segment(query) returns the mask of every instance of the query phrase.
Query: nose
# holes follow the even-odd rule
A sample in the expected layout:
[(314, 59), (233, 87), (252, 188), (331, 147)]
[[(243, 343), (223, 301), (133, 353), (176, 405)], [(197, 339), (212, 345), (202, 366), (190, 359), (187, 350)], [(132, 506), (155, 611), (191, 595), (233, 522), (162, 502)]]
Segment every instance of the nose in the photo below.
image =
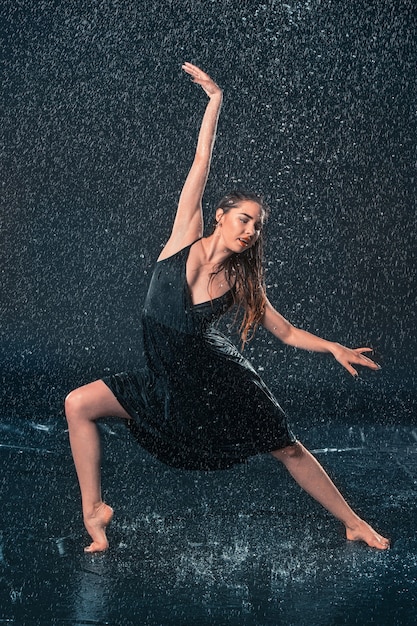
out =
[(245, 230), (248, 236), (253, 237), (256, 231), (254, 225), (251, 223), (247, 223), (246, 228)]

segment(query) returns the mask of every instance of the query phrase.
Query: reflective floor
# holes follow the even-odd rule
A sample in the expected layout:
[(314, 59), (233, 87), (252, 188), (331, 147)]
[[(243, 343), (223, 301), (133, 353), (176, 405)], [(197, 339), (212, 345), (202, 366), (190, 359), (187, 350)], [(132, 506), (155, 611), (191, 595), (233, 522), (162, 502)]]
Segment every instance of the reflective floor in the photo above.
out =
[(383, 553), (345, 541), (340, 525), (304, 494), (271, 457), (255, 457), (245, 466), (210, 474), (172, 470), (158, 463), (136, 445), (122, 424), (112, 420), (102, 424), (104, 452), (103, 477), (105, 496), (117, 512), (109, 531), (110, 551), (100, 556), (85, 555), (82, 549), (87, 542), (79, 512), (79, 496), (63, 420), (4, 419), (0, 427), (1, 497), (0, 548), (0, 624), (75, 624), (157, 625), (232, 624), (265, 625), (414, 624), (417, 598), (417, 546), (415, 514), (417, 499), (417, 429), (376, 426), (314, 426), (304, 438), (352, 504), (369, 521), (394, 540), (390, 552)]

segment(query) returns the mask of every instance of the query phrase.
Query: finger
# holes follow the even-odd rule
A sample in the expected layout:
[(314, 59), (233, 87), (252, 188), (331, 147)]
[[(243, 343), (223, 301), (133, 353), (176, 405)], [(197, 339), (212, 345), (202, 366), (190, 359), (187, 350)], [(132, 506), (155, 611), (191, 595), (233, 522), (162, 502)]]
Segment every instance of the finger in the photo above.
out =
[(199, 78), (200, 79), (205, 80), (209, 79), (209, 76), (199, 68), (196, 66), (192, 64), (187, 62), (182, 65), (182, 69), (189, 74), (195, 78)]
[(186, 73), (192, 76), (197, 76), (197, 71), (190, 67), (186, 65), (183, 65), (182, 68)]
[(363, 347), (361, 348), (357, 348), (353, 349), (353, 352), (359, 353), (368, 352), (373, 352), (373, 348), (367, 347)]
[(367, 347), (363, 348), (360, 348), (352, 349), (352, 353), (353, 352), (358, 355), (359, 359), (357, 362), (372, 368), (377, 369), (381, 369), (381, 366), (377, 363), (363, 354), (363, 352), (369, 352), (373, 353), (375, 351), (371, 348)]
[(373, 360), (362, 354), (360, 354), (358, 363), (360, 363), (364, 365), (373, 369), (381, 369), (381, 367), (378, 363)]
[(190, 75), (195, 76), (198, 74), (198, 68), (195, 67), (190, 64), (186, 63), (182, 65), (182, 69), (187, 73)]
[(361, 364), (372, 369), (378, 370), (381, 369), (381, 366), (376, 362), (370, 359), (368, 359), (365, 357), (363, 357), (363, 361), (365, 361), (365, 362)]
[(358, 373), (356, 369), (354, 368), (349, 364), (347, 365), (345, 365), (345, 367), (350, 374), (354, 377), (358, 377)]
[(359, 364), (357, 365), (362, 365), (365, 367), (369, 367), (370, 369), (379, 370), (381, 369), (381, 366), (377, 362), (370, 359), (366, 356), (357, 351), (359, 348), (356, 350), (352, 350), (357, 356), (357, 357), (353, 362)]
[(351, 364), (349, 360), (341, 359), (337, 359), (340, 364), (354, 377), (356, 377), (358, 376), (358, 372), (356, 370)]
[(189, 62), (183, 62), (185, 63), (181, 66), (185, 69), (186, 68), (190, 70), (190, 71), (194, 71), (196, 72), (201, 71), (199, 67)]

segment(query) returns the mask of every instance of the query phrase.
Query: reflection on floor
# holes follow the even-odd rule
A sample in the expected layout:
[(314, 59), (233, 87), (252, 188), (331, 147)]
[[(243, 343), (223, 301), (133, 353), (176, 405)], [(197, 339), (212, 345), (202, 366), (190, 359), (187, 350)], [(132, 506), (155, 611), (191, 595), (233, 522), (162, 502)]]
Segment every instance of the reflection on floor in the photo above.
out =
[(314, 451), (356, 510), (395, 541), (387, 554), (345, 541), (339, 524), (302, 492), (270, 456), (254, 458), (246, 465), (225, 472), (207, 473), (175, 471), (158, 463), (138, 447), (121, 424), (113, 420), (102, 424), (104, 453), (103, 480), (106, 499), (115, 507), (116, 517), (109, 531), (111, 548), (105, 555), (85, 556), (82, 549), (87, 542), (79, 511), (79, 496), (63, 420), (5, 420), (0, 424), (1, 499), (0, 548), (0, 623), (33, 624), (91, 624), (140, 625), (236, 624), (261, 625), (413, 624), (417, 594), (417, 540), (415, 534), (415, 510), (417, 502), (417, 431), (410, 427), (324, 425), (308, 430), (302, 441)]

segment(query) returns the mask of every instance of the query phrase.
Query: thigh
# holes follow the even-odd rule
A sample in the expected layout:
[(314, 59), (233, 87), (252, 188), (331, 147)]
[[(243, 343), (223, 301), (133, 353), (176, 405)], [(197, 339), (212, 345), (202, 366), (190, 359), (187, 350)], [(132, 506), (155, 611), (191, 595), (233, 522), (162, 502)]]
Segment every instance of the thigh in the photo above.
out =
[(66, 412), (81, 415), (90, 419), (97, 419), (103, 417), (118, 417), (126, 419), (131, 419), (130, 415), (124, 409), (108, 386), (101, 380), (97, 380), (72, 391), (66, 399)]

